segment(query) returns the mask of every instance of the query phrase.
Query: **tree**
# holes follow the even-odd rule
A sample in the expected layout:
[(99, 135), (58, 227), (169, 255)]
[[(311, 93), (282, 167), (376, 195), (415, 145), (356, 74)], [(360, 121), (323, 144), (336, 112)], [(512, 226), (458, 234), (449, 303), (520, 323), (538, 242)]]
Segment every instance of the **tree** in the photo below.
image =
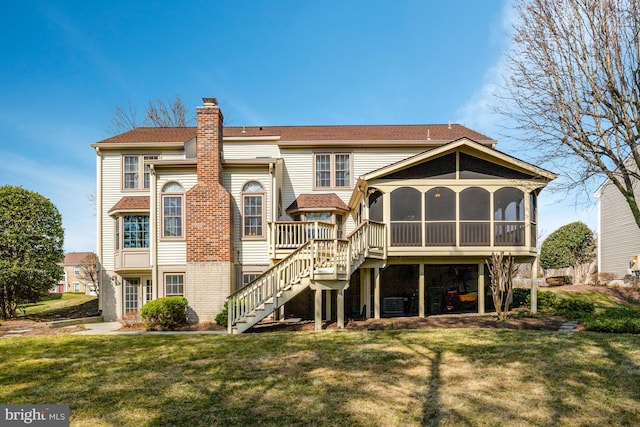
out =
[(636, 0), (519, 0), (515, 6), (517, 18), (514, 28), (514, 47), (507, 57), (508, 73), (505, 98), (498, 110), (514, 121), (515, 137), (539, 153), (539, 163), (549, 162), (562, 171), (567, 179), (560, 187), (567, 190), (584, 189), (606, 177), (623, 195), (635, 218), (636, 223), (640, 228), (640, 209), (634, 191), (634, 184), (640, 177), (640, 153), (637, 148), (640, 138), (640, 3)]
[(491, 262), (485, 260), (491, 279), (491, 288), (493, 301), (499, 320), (504, 321), (507, 319), (513, 292), (513, 279), (518, 269), (518, 267), (513, 256), (506, 256), (502, 253), (492, 253)]
[(84, 257), (81, 261), (79, 265), (79, 274), (77, 277), (82, 280), (87, 284), (91, 284), (95, 290), (95, 291), (98, 296), (100, 291), (99, 286), (99, 274), (98, 259), (96, 253), (91, 253)]
[[(188, 118), (189, 113), (180, 96), (178, 94), (173, 101), (165, 101), (158, 99), (149, 101), (143, 122), (143, 125), (147, 127), (187, 127), (194, 119)], [(111, 120), (111, 125), (110, 132), (114, 134), (122, 133), (139, 127), (138, 115), (136, 109), (129, 100), (126, 106), (116, 106), (113, 111), (114, 115)]]
[(48, 199), (37, 193), (13, 186), (2, 186), (0, 190), (0, 317), (5, 319), (14, 317), (18, 303), (33, 301), (46, 294), (59, 280), (63, 274), (63, 269), (60, 264), (64, 257), (63, 244), (64, 233), (61, 216), (56, 208)]
[(540, 263), (543, 269), (573, 267), (574, 277), (574, 283), (583, 283), (585, 278), (585, 272), (581, 272), (580, 266), (591, 263), (595, 258), (595, 241), (593, 233), (585, 223), (577, 221), (563, 226), (552, 233), (546, 238), (541, 247), (540, 254)]

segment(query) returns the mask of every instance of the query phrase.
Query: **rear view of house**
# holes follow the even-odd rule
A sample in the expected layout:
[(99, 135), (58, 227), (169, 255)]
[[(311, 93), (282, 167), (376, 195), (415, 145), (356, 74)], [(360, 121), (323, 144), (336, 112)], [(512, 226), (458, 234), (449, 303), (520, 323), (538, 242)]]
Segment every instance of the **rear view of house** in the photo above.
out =
[(204, 98), (204, 105), (198, 108), (196, 128), (139, 128), (93, 144), (97, 154), (98, 254), (102, 266), (101, 305), (105, 319), (114, 320), (137, 310), (149, 300), (170, 295), (183, 295), (188, 299), (193, 320), (212, 320), (229, 300), (230, 331), (242, 332), (270, 314), (313, 317), (319, 329), (322, 319), (334, 319), (342, 326), (348, 317), (377, 317), (470, 311), (482, 313), (491, 308), (485, 260), (494, 252), (509, 253), (525, 264), (537, 262), (537, 199), (540, 192), (556, 175), (495, 150), (496, 141), (458, 124), (420, 125), (224, 127), (222, 114), (214, 98)]

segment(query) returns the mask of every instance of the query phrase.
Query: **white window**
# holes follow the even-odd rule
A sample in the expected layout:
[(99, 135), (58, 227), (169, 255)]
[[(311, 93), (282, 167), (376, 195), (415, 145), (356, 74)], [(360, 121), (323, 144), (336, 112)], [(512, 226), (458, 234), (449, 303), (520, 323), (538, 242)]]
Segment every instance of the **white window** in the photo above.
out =
[(73, 290), (74, 288), (73, 292), (80, 292), (80, 283), (78, 282), (74, 282), (73, 285)]
[(259, 183), (255, 181), (251, 181), (244, 185), (242, 192), (243, 214), (243, 237), (250, 238), (264, 238), (264, 234), (265, 193), (263, 186)]
[(178, 295), (180, 296), (184, 295), (184, 274), (165, 274), (165, 290), (166, 288), (165, 294), (168, 296)]
[(169, 182), (163, 188), (162, 193), (162, 221), (163, 225), (162, 230), (162, 237), (167, 238), (179, 238), (183, 237), (183, 200), (183, 187), (179, 184), (175, 182)]
[(150, 186), (150, 169), (149, 164), (145, 165), (145, 161), (155, 160), (159, 159), (158, 155), (139, 155), (123, 155), (122, 168), (123, 173), (122, 178), (122, 187), (125, 189), (148, 189)]
[(74, 266), (74, 274), (75, 276), (79, 276), (80, 274), (80, 267), (78, 266)]
[(123, 187), (126, 189), (137, 189), (139, 186), (139, 156), (135, 155), (124, 155), (123, 158)]
[(149, 215), (123, 215), (123, 243), (122, 247), (126, 249), (137, 248), (149, 248)]
[(316, 153), (314, 156), (314, 188), (320, 189), (329, 188), (347, 188), (351, 187), (351, 153)]

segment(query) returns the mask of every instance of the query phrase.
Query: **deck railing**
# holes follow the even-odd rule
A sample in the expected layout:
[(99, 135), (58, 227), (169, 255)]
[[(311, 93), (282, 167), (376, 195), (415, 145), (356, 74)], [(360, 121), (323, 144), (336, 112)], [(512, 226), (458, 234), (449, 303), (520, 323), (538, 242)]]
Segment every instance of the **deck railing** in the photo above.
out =
[(422, 246), (422, 222), (412, 221), (408, 222), (391, 222), (391, 246)]
[(494, 246), (524, 246), (525, 242), (525, 222), (496, 222), (494, 225)]
[(272, 248), (275, 250), (290, 249), (294, 249), (301, 246), (311, 239), (332, 239), (336, 237), (336, 228), (335, 224), (317, 221), (289, 221), (285, 222), (278, 222), (270, 223), (270, 234), (272, 241)]
[(484, 222), (460, 222), (460, 246), (487, 246), (491, 245), (490, 234), (491, 229), (489, 220)]
[(425, 246), (456, 246), (456, 224), (454, 220), (449, 222), (427, 222), (425, 225), (426, 228), (425, 233)]

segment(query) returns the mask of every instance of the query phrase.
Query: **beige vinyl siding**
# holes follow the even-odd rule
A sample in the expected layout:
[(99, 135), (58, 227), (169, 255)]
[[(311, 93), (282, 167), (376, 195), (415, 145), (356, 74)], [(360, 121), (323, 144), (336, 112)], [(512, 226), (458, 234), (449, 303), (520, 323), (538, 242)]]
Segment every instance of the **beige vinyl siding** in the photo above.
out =
[(624, 198), (612, 184), (607, 183), (602, 186), (599, 204), (600, 223), (599, 238), (599, 257), (600, 261), (599, 272), (606, 273), (615, 273), (617, 278), (622, 278), (627, 272), (631, 256), (640, 254), (640, 230), (636, 224), (629, 207)]
[(271, 143), (265, 142), (254, 142), (250, 141), (246, 142), (234, 142), (224, 141), (223, 146), (223, 159), (253, 159), (259, 157), (265, 157), (276, 158), (280, 157), (280, 151), (275, 141)]
[[(100, 259), (104, 270), (112, 271), (114, 267), (114, 219), (108, 214), (109, 210), (125, 195), (121, 190), (121, 154), (103, 153), (102, 170), (102, 206), (100, 207), (102, 218), (102, 254), (104, 259)], [(145, 193), (136, 193), (136, 195), (142, 195)]]
[[(270, 216), (271, 208), (271, 176), (268, 170), (268, 166), (263, 166), (253, 169), (240, 168), (226, 169), (224, 173), (224, 186), (228, 189), (233, 199), (234, 209), (233, 227), (234, 225), (234, 242), (235, 262), (242, 264), (269, 264), (268, 231), (268, 222), (272, 220)], [(264, 207), (265, 211), (265, 219), (263, 224), (265, 236), (265, 240), (252, 240), (242, 239), (242, 216), (241, 212), (242, 206), (242, 188), (248, 181), (257, 181), (262, 185), (265, 191)]]
[[(183, 198), (187, 193), (197, 182), (197, 176), (194, 168), (182, 170), (159, 170), (157, 178), (157, 195), (156, 218), (157, 218), (155, 231), (157, 238), (157, 265), (161, 266), (166, 265), (186, 265), (186, 242), (185, 238), (177, 240), (167, 239), (162, 239), (162, 206), (161, 201), (162, 189), (165, 184), (169, 182), (177, 182), (182, 185), (184, 191)], [(183, 209), (183, 234), (186, 227)]]
[[(394, 150), (388, 148), (378, 149), (363, 148), (343, 149), (335, 148), (330, 152), (340, 152), (351, 153), (353, 169), (351, 175), (351, 189), (330, 189), (319, 191), (313, 191), (313, 153), (318, 152), (329, 152), (329, 150), (319, 149), (291, 149), (281, 150), (284, 161), (283, 188), (283, 204), (285, 210), (300, 194), (321, 194), (336, 193), (347, 205), (358, 177), (379, 168), (422, 152), (422, 149), (410, 150), (406, 149)], [(345, 230), (348, 235), (356, 226), (350, 214), (345, 223)]]

